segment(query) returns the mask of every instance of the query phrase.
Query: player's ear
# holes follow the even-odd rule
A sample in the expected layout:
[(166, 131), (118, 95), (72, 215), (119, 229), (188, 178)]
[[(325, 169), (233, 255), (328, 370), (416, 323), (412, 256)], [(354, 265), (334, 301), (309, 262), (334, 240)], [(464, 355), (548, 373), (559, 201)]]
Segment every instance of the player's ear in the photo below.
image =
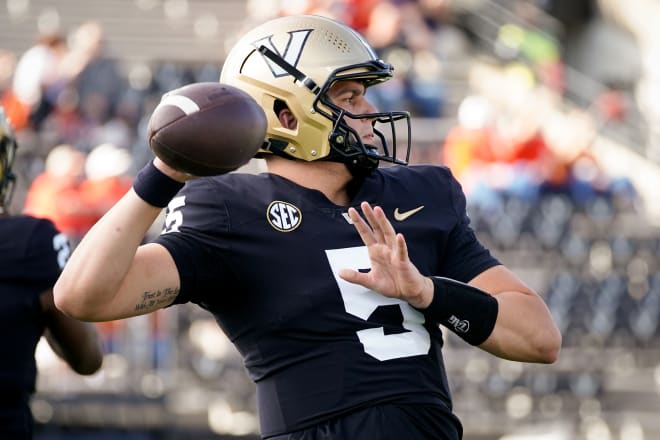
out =
[(287, 106), (285, 102), (281, 100), (276, 100), (274, 107), (274, 110), (277, 115), (281, 125), (285, 128), (290, 129), (295, 129), (297, 126), (297, 120), (294, 114), (290, 110)]
[(289, 109), (285, 109), (280, 112), (279, 117), (280, 122), (284, 128), (291, 129), (295, 129), (297, 126), (297, 119)]

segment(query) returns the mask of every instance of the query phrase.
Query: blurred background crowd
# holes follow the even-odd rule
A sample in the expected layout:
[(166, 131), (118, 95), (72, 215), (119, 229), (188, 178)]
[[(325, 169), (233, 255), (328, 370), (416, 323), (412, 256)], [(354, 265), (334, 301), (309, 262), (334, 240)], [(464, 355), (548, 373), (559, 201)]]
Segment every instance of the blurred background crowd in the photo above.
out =
[[(413, 162), (449, 165), (466, 190), (472, 223), (486, 245), (544, 296), (565, 337), (561, 360), (553, 367), (518, 364), (488, 357), (447, 334), (447, 364), (457, 412), (466, 424), (466, 440), (660, 439), (660, 232), (660, 208), (655, 191), (660, 185), (660, 40), (653, 17), (660, 17), (660, 3), (650, 0), (439, 0), (110, 0), (102, 2), (29, 0), (6, 0), (0, 7), (0, 101), (16, 128), (20, 147), (15, 168), (19, 178), (12, 210), (51, 218), (75, 245), (93, 223), (130, 187), (134, 174), (152, 157), (146, 139), (146, 123), (163, 93), (190, 82), (217, 81), (226, 51), (243, 31), (274, 16), (306, 12), (336, 17), (360, 31), (384, 59), (395, 65), (395, 79), (367, 92), (381, 110), (409, 110), (413, 117)], [(237, 355), (208, 313), (181, 305), (144, 317), (100, 324), (106, 355), (103, 370), (89, 379), (72, 375), (44, 345), (37, 353), (40, 369), (38, 392), (33, 404), (39, 439), (100, 439), (257, 438), (254, 392)], [(261, 169), (255, 161), (245, 171)]]

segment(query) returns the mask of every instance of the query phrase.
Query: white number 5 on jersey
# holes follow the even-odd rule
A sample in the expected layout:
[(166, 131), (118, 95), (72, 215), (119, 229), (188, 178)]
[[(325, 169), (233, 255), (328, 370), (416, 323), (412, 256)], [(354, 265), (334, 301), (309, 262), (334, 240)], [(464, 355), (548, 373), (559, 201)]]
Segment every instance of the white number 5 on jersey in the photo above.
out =
[(165, 234), (165, 233), (178, 232), (180, 227), (183, 222), (183, 214), (181, 210), (185, 205), (185, 196), (179, 196), (172, 199), (169, 203), (167, 207), (167, 213), (164, 222), (162, 233)]
[(423, 326), (425, 319), (421, 313), (404, 301), (387, 297), (356, 284), (349, 283), (338, 276), (339, 270), (343, 268), (357, 269), (369, 269), (371, 265), (366, 246), (350, 248), (326, 250), (327, 257), (344, 302), (345, 309), (348, 313), (366, 321), (378, 307), (395, 304), (400, 307), (403, 317), (403, 327), (410, 331), (402, 333), (385, 335), (383, 327), (368, 329), (357, 331), (357, 335), (366, 353), (381, 361), (427, 354), (430, 348), (430, 335)]

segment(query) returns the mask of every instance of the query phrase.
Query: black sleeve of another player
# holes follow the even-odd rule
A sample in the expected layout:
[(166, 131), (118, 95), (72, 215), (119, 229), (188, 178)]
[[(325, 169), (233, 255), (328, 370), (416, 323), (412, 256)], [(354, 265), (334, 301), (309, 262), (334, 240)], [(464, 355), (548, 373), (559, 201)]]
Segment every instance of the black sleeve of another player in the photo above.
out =
[(70, 254), (70, 247), (69, 242), (66, 236), (57, 230), (51, 221), (44, 219), (37, 219), (29, 239), (29, 243), (26, 249), (26, 254), (24, 260), (24, 265), (22, 269), (26, 271), (34, 281), (42, 281), (45, 285), (49, 286), (55, 283)]
[(458, 221), (450, 234), (447, 244), (445, 261), (442, 270), (443, 276), (463, 282), (467, 282), (488, 268), (501, 264), (478, 240), (475, 233), (470, 224), (470, 220), (467, 213), (465, 195), (458, 181), (452, 177), (450, 181), (451, 183), (452, 202)]

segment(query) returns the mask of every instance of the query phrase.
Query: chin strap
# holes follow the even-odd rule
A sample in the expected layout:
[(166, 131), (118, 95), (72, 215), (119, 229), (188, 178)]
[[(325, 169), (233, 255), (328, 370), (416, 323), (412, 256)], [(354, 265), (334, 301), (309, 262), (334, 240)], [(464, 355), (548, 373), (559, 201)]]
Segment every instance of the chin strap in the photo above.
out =
[(378, 150), (376, 148), (367, 144), (361, 144), (361, 148), (355, 146), (350, 143), (351, 136), (357, 136), (357, 134), (349, 131), (340, 125), (343, 115), (343, 110), (338, 116), (329, 137), (331, 148), (330, 154), (324, 160), (344, 163), (353, 176), (358, 177), (363, 177), (374, 171), (379, 165), (379, 161), (377, 157), (370, 157), (369, 152)]
[[(379, 165), (379, 161), (376, 157), (371, 157), (367, 154), (342, 155), (337, 149), (333, 148), (328, 156), (322, 160), (343, 163), (354, 177), (364, 177), (372, 173)], [(370, 148), (367, 144), (365, 147)]]
[(365, 177), (369, 175), (379, 167), (379, 161), (363, 156), (358, 156), (353, 162), (349, 163), (345, 163), (350, 173), (355, 177)]

